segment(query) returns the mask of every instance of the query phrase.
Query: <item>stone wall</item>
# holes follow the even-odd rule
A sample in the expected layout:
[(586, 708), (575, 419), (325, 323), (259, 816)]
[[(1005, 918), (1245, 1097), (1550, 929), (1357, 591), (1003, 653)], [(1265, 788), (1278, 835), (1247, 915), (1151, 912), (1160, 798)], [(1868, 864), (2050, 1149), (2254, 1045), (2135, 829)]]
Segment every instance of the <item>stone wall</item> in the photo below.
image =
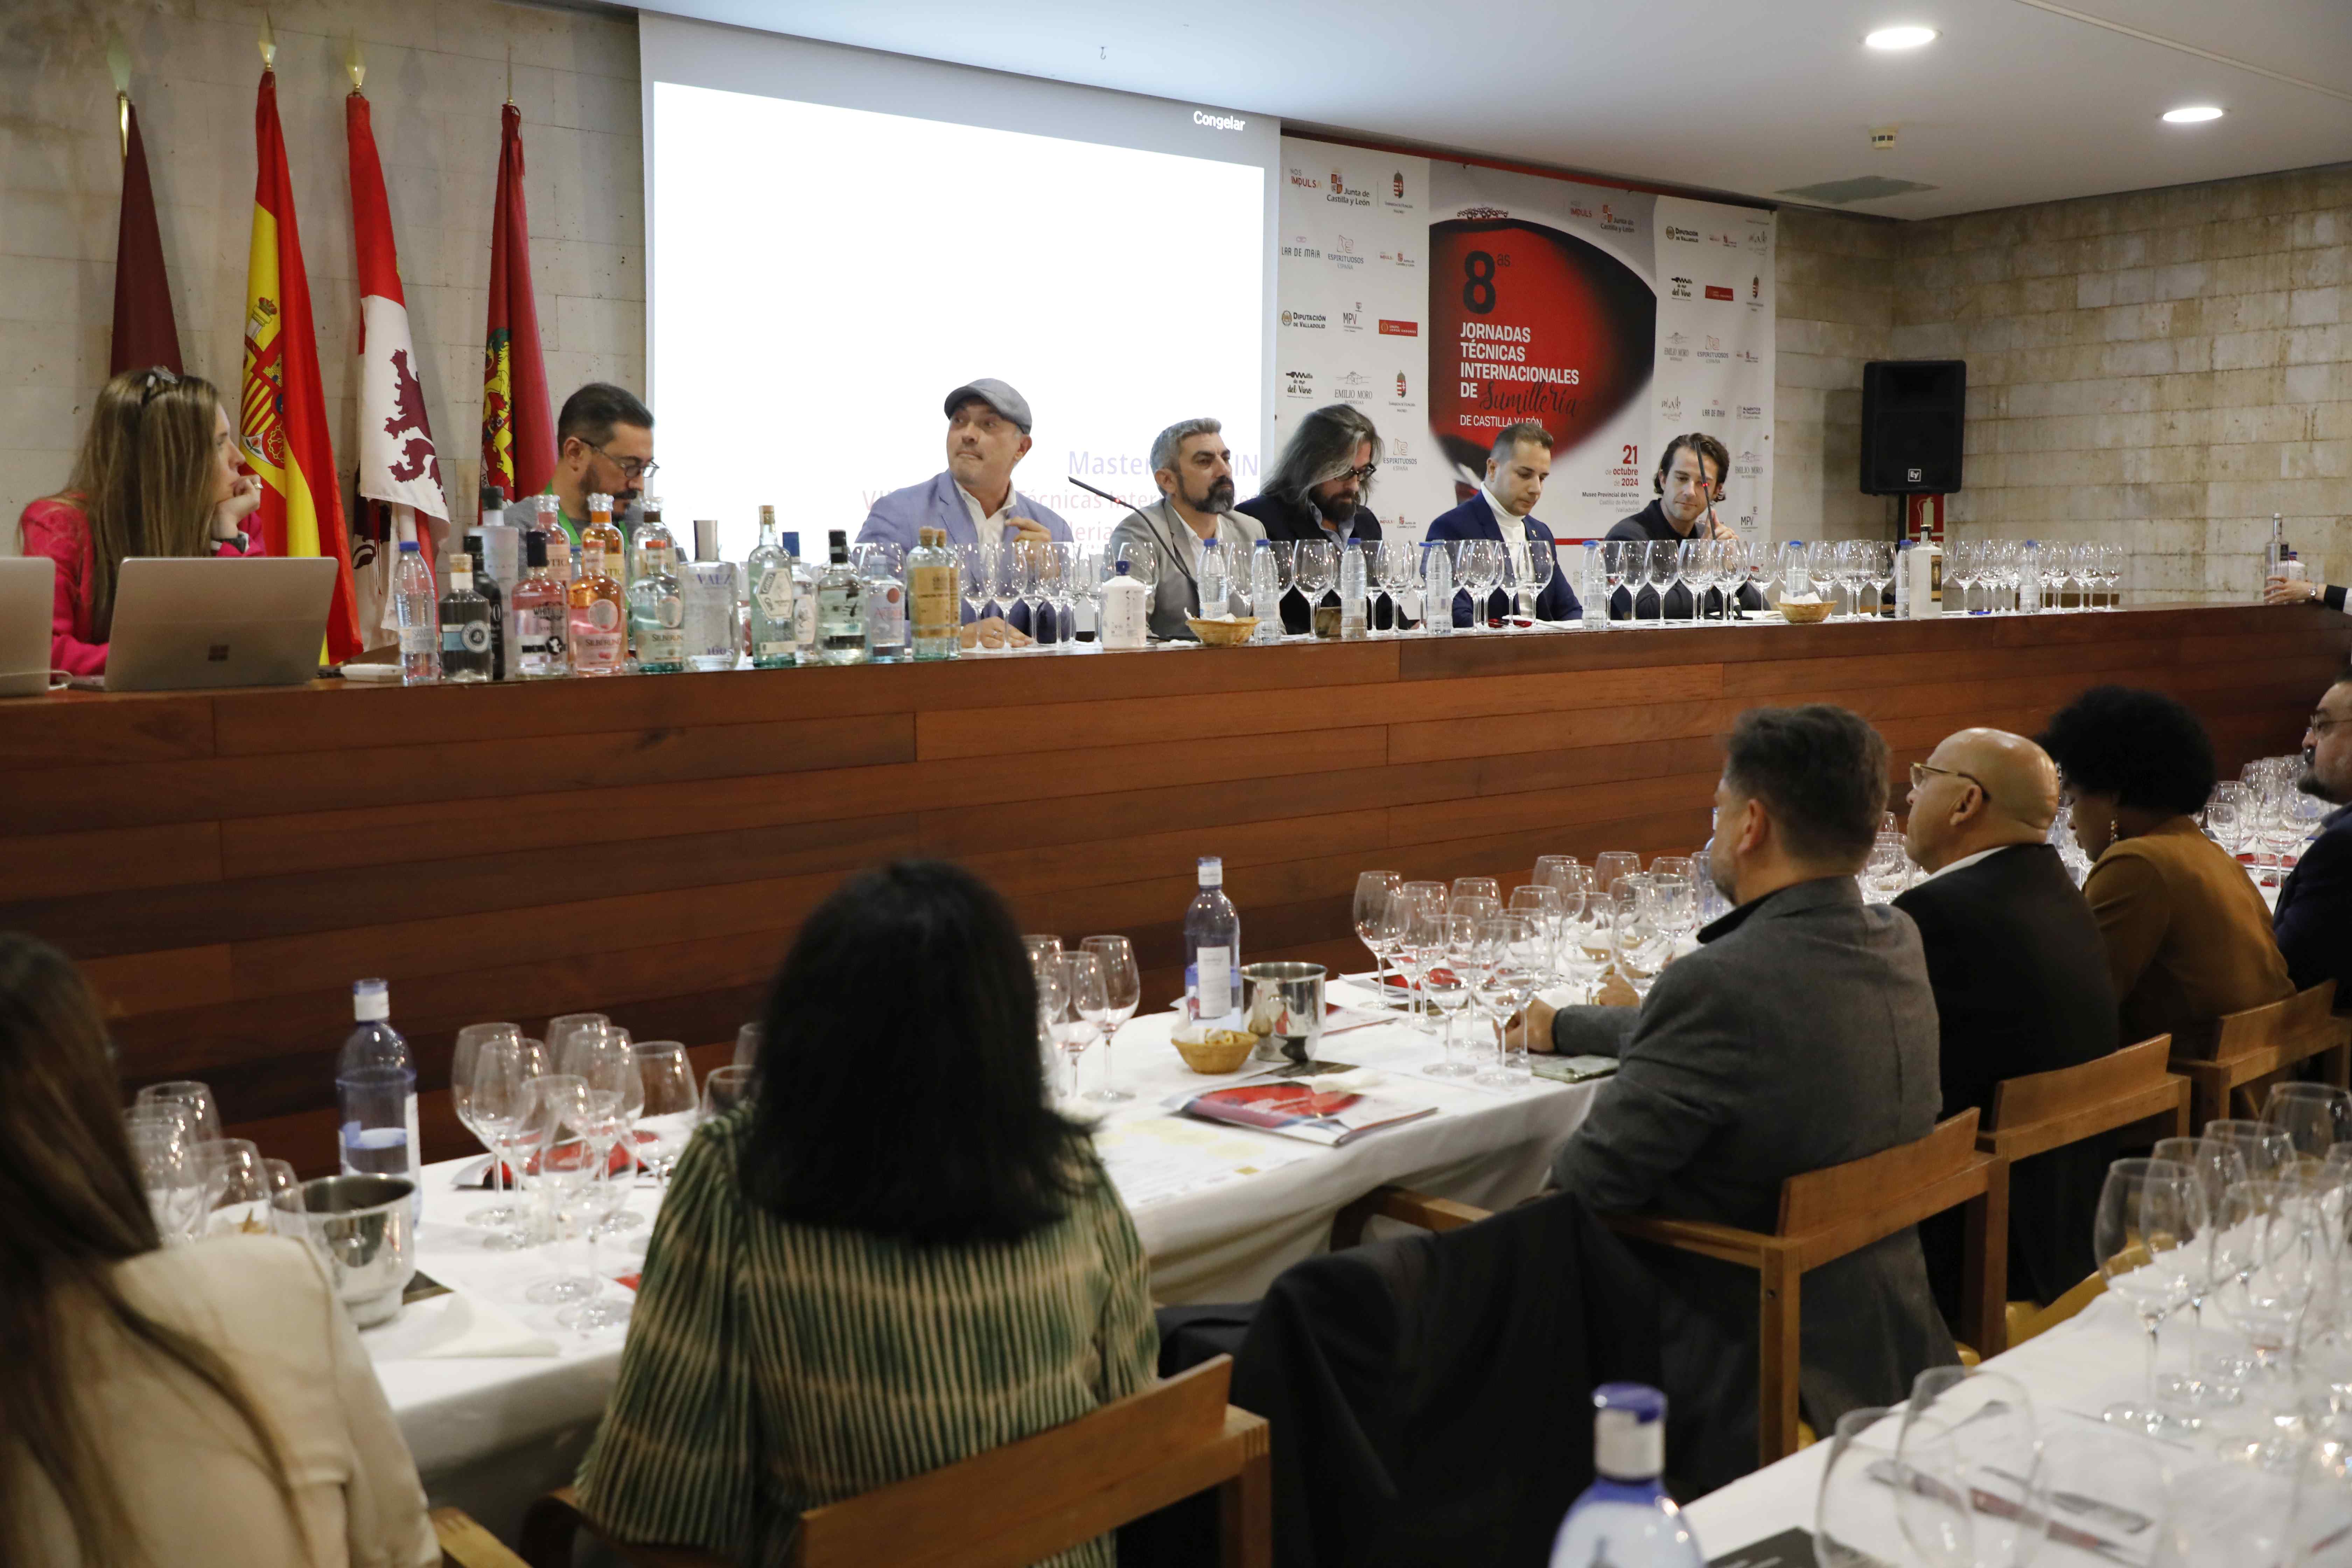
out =
[[(471, 0), (291, 0), (273, 6), (279, 107), (314, 307), (321, 372), (346, 487), (357, 422), (353, 372), (358, 312), (344, 131), (345, 59), (355, 35), (363, 63), (423, 384), (457, 518), (474, 512), (489, 238), (509, 48), (513, 97), (522, 110), (531, 254), (550, 384), (556, 396), (591, 378), (642, 387), (645, 374), (642, 147), (635, 25), (625, 17)], [(235, 399), (239, 380), (254, 170), (260, 7), (224, 0), (8, 0), (0, 25), (0, 506), (7, 515), (63, 482), (92, 398), (106, 379), (121, 183), (113, 84), (105, 58), (108, 34), (118, 27), (129, 51), (185, 364)]]
[(1782, 210), (1777, 234), (1776, 369), (1772, 516), (1775, 539), (1891, 537), (1896, 503), (1858, 491), (1862, 366), (1867, 360), (1891, 358), (1897, 263), (1903, 226), (1803, 208)]

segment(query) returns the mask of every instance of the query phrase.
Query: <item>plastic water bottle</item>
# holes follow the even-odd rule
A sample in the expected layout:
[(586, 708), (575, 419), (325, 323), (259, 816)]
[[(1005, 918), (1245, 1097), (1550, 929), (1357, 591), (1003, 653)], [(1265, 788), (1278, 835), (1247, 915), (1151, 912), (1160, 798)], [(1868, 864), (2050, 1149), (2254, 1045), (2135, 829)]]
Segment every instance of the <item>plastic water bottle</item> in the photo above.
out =
[(1197, 579), (1201, 618), (1209, 619), (1221, 617), (1229, 612), (1229, 595), (1226, 582), (1224, 554), (1218, 541), (1206, 542), (1202, 551)]
[(1209, 1023), (1227, 1017), (1241, 1007), (1239, 978), (1239, 916), (1222, 889), (1222, 858), (1204, 856), (1198, 860), (1198, 891), (1185, 914), (1184, 926), (1190, 1012), (1193, 1018)]
[(1573, 1503), (1558, 1533), (1549, 1560), (1550, 1568), (1702, 1568), (1706, 1558), (1678, 1508), (1663, 1486), (1665, 1395), (1641, 1384), (1606, 1384), (1594, 1391), (1596, 1479)]
[(1423, 629), (1432, 634), (1440, 635), (1449, 634), (1454, 629), (1453, 616), (1454, 589), (1452, 555), (1443, 542), (1428, 542), (1423, 544), (1426, 589)]
[(1256, 624), (1251, 641), (1265, 644), (1277, 641), (1283, 634), (1279, 603), (1282, 594), (1279, 569), (1270, 541), (1260, 539), (1255, 542), (1250, 560), (1250, 595)]
[(2037, 613), (2041, 608), (2041, 550), (2037, 541), (2029, 539), (2023, 542), (2018, 590), (2018, 612), (2021, 614)]
[(1783, 600), (1811, 601), (1813, 595), (1809, 556), (1803, 541), (1793, 539), (1783, 543), (1781, 552), (1780, 595)]
[(439, 594), (434, 571), (423, 558), (417, 540), (401, 540), (394, 578), (394, 604), (404, 685), (436, 684), (441, 679), (438, 605)]
[(1582, 612), (1582, 624), (1586, 629), (1603, 630), (1608, 628), (1609, 591), (1601, 540), (1585, 540), (1583, 543), (1578, 592)]
[(1341, 636), (1344, 640), (1366, 640), (1369, 626), (1369, 588), (1365, 552), (1350, 541), (1341, 546), (1342, 559), (1339, 574), (1341, 606)]
[(388, 983), (378, 978), (355, 981), (352, 987), (355, 1027), (342, 1046), (337, 1063), (341, 1165), (344, 1173), (387, 1175), (407, 1179), (413, 1184), (412, 1215), (421, 1223), (423, 1208), (415, 1067), (405, 1039), (389, 1025)]
[(1910, 552), (1915, 549), (1915, 542), (1906, 539), (1897, 542), (1893, 581), (1894, 615), (1896, 619), (1911, 618), (1915, 613), (1912, 603), (1911, 572), (1912, 566)]

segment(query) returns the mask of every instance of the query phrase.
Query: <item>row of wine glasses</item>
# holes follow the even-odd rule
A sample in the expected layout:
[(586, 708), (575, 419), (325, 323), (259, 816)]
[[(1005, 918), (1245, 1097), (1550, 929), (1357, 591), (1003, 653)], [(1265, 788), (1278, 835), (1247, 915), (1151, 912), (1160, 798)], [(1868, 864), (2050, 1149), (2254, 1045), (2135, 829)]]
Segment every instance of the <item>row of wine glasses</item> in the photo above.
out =
[[(1734, 540), (1603, 540), (1597, 546), (1600, 572), (1612, 604), (1620, 591), (1628, 594), (1632, 618), (1696, 625), (1706, 620), (1728, 620), (1742, 592), (1760, 591), (1764, 559), (1745, 542)], [(1648, 614), (1643, 611), (1645, 598), (1654, 606)]]
[[(1110, 1052), (1118, 1030), (1132, 1018), (1142, 1002), (1140, 972), (1131, 941), (1121, 934), (1085, 937), (1076, 952), (1066, 952), (1058, 935), (1024, 935), (1038, 994), (1041, 1043), (1063, 1098), (1107, 1105), (1130, 1101), (1134, 1093), (1118, 1087)], [(1102, 1071), (1096, 1089), (1081, 1092), (1079, 1072), (1084, 1055), (1098, 1042), (1102, 1047)]]
[(2294, 866), (2305, 844), (2318, 831), (2327, 806), (2298, 787), (2305, 765), (2300, 755), (2252, 759), (2244, 766), (2239, 779), (2220, 781), (2215, 786), (2203, 811), (2203, 825), (2210, 837), (2246, 865), (2259, 882), (2274, 883)]
[(2059, 541), (2034, 542), (2000, 539), (1960, 539), (1948, 543), (1945, 578), (1959, 590), (1956, 607), (1963, 614), (2018, 613), (2024, 605), (2029, 586), (2041, 611), (2117, 608), (2118, 589), (2125, 567), (2126, 550), (2119, 544)]
[[(287, 1162), (265, 1158), (253, 1141), (226, 1138), (210, 1089), (201, 1082), (181, 1081), (147, 1086), (123, 1115), (131, 1155), (161, 1239), (168, 1247), (187, 1246), (211, 1235), (285, 1232), (307, 1236), (307, 1227), (299, 1228), (278, 1218), (283, 1194), (299, 1193), (292, 1167)], [(299, 1217), (299, 1201), (289, 1211)]]

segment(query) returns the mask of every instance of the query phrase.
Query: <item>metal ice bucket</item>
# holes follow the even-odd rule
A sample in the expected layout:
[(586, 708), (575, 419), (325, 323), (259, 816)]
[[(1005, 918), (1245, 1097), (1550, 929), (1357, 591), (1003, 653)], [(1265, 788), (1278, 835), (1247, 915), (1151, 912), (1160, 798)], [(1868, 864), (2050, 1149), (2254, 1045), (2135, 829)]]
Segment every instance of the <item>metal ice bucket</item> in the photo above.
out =
[(1267, 962), (1242, 967), (1244, 1026), (1259, 1038), (1250, 1059), (1262, 1062), (1308, 1063), (1316, 1059), (1323, 1027), (1326, 968), (1322, 964), (1297, 962)]
[(414, 1184), (405, 1178), (364, 1174), (345, 1174), (308, 1181), (301, 1189), (305, 1216), (313, 1240), (328, 1262), (336, 1291), (359, 1328), (372, 1327), (390, 1321), (399, 1313), (404, 1290), (415, 1271), (415, 1243), (412, 1203)]

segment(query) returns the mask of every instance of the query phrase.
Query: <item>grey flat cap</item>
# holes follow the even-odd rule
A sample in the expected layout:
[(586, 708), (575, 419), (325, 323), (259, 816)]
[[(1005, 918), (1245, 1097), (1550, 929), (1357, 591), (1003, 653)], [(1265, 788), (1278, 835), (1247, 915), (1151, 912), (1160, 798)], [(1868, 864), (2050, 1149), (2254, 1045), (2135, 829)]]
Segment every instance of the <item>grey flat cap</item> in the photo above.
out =
[(950, 418), (961, 404), (975, 399), (984, 402), (1001, 415), (1013, 421), (1024, 435), (1032, 432), (1032, 416), (1029, 405), (1020, 394), (1003, 381), (992, 378), (983, 378), (963, 384), (947, 395), (945, 412)]

